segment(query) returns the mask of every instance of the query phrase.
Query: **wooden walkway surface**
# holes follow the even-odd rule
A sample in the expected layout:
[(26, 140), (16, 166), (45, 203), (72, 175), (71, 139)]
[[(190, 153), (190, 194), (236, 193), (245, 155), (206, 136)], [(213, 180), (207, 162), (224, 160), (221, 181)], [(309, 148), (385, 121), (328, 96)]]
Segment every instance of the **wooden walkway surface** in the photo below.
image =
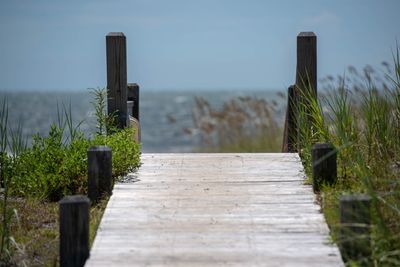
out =
[(102, 220), (86, 266), (335, 266), (344, 266), (337, 247), (329, 242), (328, 228), (310, 186), (304, 184), (303, 168), (297, 154), (278, 153), (280, 154), (142, 154), (143, 164), (137, 173), (129, 175), (136, 182), (116, 184)]

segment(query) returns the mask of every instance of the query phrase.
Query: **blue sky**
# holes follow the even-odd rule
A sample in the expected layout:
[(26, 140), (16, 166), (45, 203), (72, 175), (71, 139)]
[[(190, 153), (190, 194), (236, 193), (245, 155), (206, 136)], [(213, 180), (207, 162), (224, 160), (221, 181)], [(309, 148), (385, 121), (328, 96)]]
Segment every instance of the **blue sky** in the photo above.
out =
[(329, 74), (333, 75), (342, 74), (349, 64), (360, 68), (369, 64), (379, 69), (382, 61), (391, 61), (391, 53), (400, 37), (400, 28), (398, 24), (400, 0), (327, 0), (270, 1), (264, 0), (119, 0), (69, 1), (45, 0), (0, 0), (0, 89), (44, 89), (48, 90), (83, 89), (90, 87), (103, 87), (106, 83), (105, 48), (105, 35), (112, 31), (123, 31), (127, 38), (128, 70), (128, 82), (136, 82), (146, 89), (283, 89), (293, 83), (295, 76), (296, 54), (296, 35), (301, 31), (314, 31), (318, 37), (318, 74), (320, 79)]

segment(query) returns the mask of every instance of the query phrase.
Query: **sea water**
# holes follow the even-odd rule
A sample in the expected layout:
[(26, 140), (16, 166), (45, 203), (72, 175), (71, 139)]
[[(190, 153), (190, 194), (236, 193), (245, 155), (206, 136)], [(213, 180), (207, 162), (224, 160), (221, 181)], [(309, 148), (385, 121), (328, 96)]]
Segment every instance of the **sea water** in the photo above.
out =
[[(187, 129), (193, 129), (193, 121), (192, 114), (195, 102), (195, 97), (201, 97), (205, 99), (214, 107), (219, 108), (228, 100), (241, 96), (250, 96), (265, 99), (269, 101), (278, 100), (277, 90), (239, 90), (233, 91), (219, 90), (140, 90), (140, 115), (142, 146), (142, 152), (189, 152), (199, 150), (202, 145), (196, 130), (189, 134)], [(96, 130), (96, 120), (93, 105), (93, 97), (87, 89), (80, 91), (17, 91), (13, 92), (9, 91), (0, 92), (0, 101), (7, 99), (9, 114), (9, 127), (15, 130), (20, 122), (24, 136), (30, 145), (33, 134), (47, 135), (52, 123), (58, 123), (59, 117), (63, 117), (63, 110), (70, 112), (75, 126), (79, 124), (79, 128), (88, 136), (93, 135)], [(283, 116), (281, 111), (279, 116)]]

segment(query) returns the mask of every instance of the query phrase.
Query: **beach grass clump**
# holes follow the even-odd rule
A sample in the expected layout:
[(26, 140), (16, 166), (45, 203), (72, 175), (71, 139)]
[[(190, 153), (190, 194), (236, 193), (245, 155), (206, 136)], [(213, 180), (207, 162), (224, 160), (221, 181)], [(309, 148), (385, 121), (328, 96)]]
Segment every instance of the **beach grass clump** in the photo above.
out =
[[(338, 154), (338, 179), (336, 184), (324, 186), (320, 194), (323, 208), (327, 221), (331, 228), (334, 239), (339, 245), (345, 241), (340, 239), (339, 233), (340, 229), (338, 206), (340, 196), (346, 193), (364, 193), (370, 196), (372, 201), (372, 239), (371, 243), (372, 252), (369, 258), (347, 259), (349, 265), (362, 266), (398, 266), (400, 262), (400, 195), (400, 112), (400, 71), (399, 50), (397, 49), (394, 58), (394, 68), (390, 69), (388, 64), (383, 64), (386, 69), (383, 74), (376, 71), (368, 66), (360, 73), (354, 68), (350, 67), (348, 75), (336, 78), (328, 77), (325, 81), (324, 88), (317, 101), (306, 101), (300, 104), (298, 121), (299, 129), (298, 149), (309, 177), (311, 177), (311, 146), (318, 142), (330, 142), (336, 147)], [(311, 99), (305, 93), (304, 98)]]
[(276, 101), (268, 102), (264, 99), (255, 97), (240, 97), (229, 100), (220, 109), (213, 107), (208, 101), (203, 98), (195, 98), (195, 105), (193, 111), (193, 117), (194, 127), (200, 135), (202, 146), (201, 151), (212, 152), (276, 152), (280, 151), (282, 139), (282, 127), (276, 116), (276, 110), (278, 105)]

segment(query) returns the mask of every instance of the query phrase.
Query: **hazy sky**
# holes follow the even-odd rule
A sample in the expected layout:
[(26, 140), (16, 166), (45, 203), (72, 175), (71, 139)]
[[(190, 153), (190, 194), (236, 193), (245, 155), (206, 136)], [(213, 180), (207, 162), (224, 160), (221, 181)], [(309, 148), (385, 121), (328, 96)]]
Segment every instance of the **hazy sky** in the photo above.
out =
[(143, 89), (200, 89), (285, 88), (294, 82), (296, 59), (296, 35), (301, 31), (314, 31), (318, 37), (318, 73), (320, 78), (330, 74), (335, 75), (343, 73), (348, 65), (362, 67), (368, 64), (379, 68), (382, 61), (390, 61), (397, 39), (400, 43), (400, 31), (399, 22), (400, 0), (297, 0), (268, 1), (264, 0), (97, 0), (90, 1), (24, 0), (0, 0), (0, 89), (84, 89), (90, 87), (103, 87), (106, 83), (105, 35), (112, 31), (123, 31), (127, 38), (128, 70), (128, 82), (138, 82)]

